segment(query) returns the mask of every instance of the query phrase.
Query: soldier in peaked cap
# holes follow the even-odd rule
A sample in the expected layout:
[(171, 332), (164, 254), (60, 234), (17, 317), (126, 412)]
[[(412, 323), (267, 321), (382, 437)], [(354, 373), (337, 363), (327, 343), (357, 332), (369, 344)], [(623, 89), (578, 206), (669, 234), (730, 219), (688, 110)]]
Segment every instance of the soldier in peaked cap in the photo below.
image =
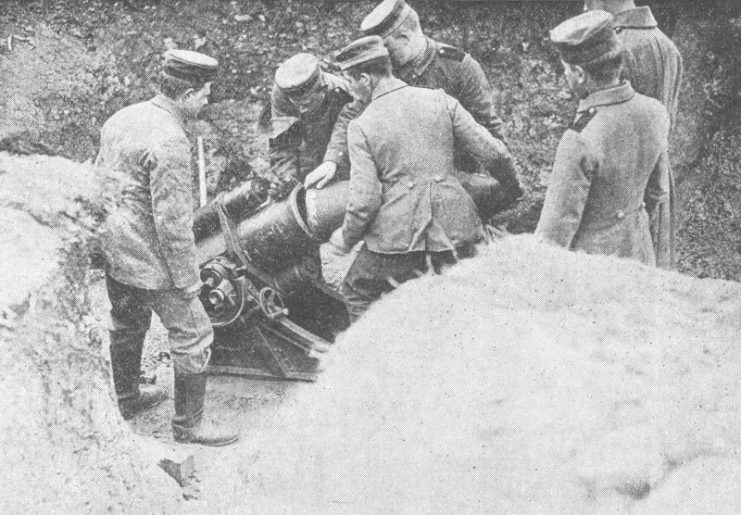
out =
[(309, 173), (321, 165), (321, 170), (330, 170), (333, 178), (338, 171), (346, 179), (348, 171), (347, 160), (338, 156), (346, 151), (329, 144), (335, 123), (342, 108), (352, 100), (344, 79), (323, 71), (317, 58), (309, 53), (299, 53), (282, 63), (277, 69), (270, 103), (262, 114), (260, 122), (261, 128), (270, 132), (270, 162), (276, 173), (283, 181), (287, 178), (303, 182)]
[[(621, 41), (626, 49), (626, 61), (622, 75), (629, 80), (637, 92), (660, 100), (669, 111), (673, 126), (675, 121), (683, 72), (682, 58), (675, 44), (660, 30), (649, 6), (636, 7), (634, 0), (585, 0), (585, 10), (603, 9), (614, 15), (613, 24)], [(675, 238), (674, 233), (675, 201), (674, 180), (671, 168), (666, 187), (670, 192), (668, 201), (661, 204), (652, 223), (652, 235), (657, 258), (657, 265), (663, 268), (673, 269), (675, 264)]]
[(563, 22), (550, 33), (552, 41), (560, 53), (569, 86), (580, 99), (575, 121), (564, 135), (558, 147), (543, 210), (535, 234), (545, 240), (570, 249), (634, 259), (655, 267), (656, 260), (649, 230), (649, 220), (668, 193), (664, 188), (666, 176), (669, 172), (667, 151), (670, 122), (669, 114), (659, 101), (636, 93), (629, 82), (620, 80), (624, 49), (612, 27), (612, 15), (603, 11), (591, 11)]
[(465, 147), (485, 169), (493, 174), (513, 199), (522, 193), (512, 165), (512, 157), (504, 144), (495, 138), (462, 107), (459, 102), (441, 90), (412, 87), (391, 75), (391, 60), (380, 36), (369, 36), (357, 40), (343, 49), (336, 58), (350, 83), (352, 94), (368, 105), (359, 117), (350, 122), (348, 130), (350, 162), (350, 195), (343, 224), (331, 237), (330, 243), (345, 253), (362, 239), (364, 244), (349, 270), (341, 288), (352, 320), (357, 319), (373, 301), (392, 288), (392, 284), (403, 282), (416, 276), (415, 271), (440, 268), (474, 253), (474, 243), (481, 235), (482, 225), (472, 199), (453, 175), (455, 151)]
[(208, 100), (211, 83), (218, 69), (218, 61), (206, 55), (184, 50), (169, 50), (165, 55), (159, 84), (161, 92), (151, 100), (126, 107), (112, 116), (101, 128), (101, 146), (95, 166), (107, 176), (119, 178), (118, 190), (110, 194), (119, 201), (102, 227), (101, 237), (106, 266), (106, 285), (111, 304), (110, 351), (114, 384), (121, 412), (125, 419), (166, 399), (164, 388), (139, 384), (140, 368), (144, 339), (151, 322), (152, 311), (156, 312), (167, 329), (175, 373), (175, 415), (171, 423), (176, 441), (214, 445), (224, 445), (237, 440), (237, 433), (218, 426), (202, 417), (207, 378), (203, 372), (209, 358), (213, 332), (209, 319), (197, 296), (201, 286), (192, 227), (191, 147), (185, 131), (185, 122), (197, 116)]
[[(394, 75), (412, 86), (434, 89), (442, 89), (448, 94), (457, 99), (466, 110), (497, 139), (503, 140), (502, 129), (503, 123), (493, 110), (491, 88), (480, 64), (469, 54), (458, 48), (432, 40), (423, 33), (417, 12), (402, 0), (383, 0), (363, 20), (360, 28), (364, 35), (379, 35), (388, 49), (393, 68)], [(350, 120), (358, 116), (365, 106), (357, 101), (340, 114), (332, 139), (332, 146), (336, 148), (346, 148), (347, 126)], [(457, 157), (457, 168), (471, 170), (475, 161), (462, 154)]]

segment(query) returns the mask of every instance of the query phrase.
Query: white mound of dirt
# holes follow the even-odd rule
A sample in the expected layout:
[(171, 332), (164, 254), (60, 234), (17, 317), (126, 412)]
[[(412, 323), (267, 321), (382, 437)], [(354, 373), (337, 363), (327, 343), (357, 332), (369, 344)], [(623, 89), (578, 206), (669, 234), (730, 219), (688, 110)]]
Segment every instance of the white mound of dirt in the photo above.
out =
[(540, 245), (523, 236), (502, 241), (479, 257), (460, 264), (444, 276), (424, 278), (407, 283), (375, 305), (338, 343), (317, 385), (300, 390), (284, 408), (275, 432), (255, 446), (261, 449), (255, 463), (239, 466), (250, 505), (271, 511), (436, 513), (589, 512), (640, 509), (655, 513), (695, 506), (715, 513), (732, 510), (741, 496), (740, 468), (735, 456), (741, 445), (741, 347), (741, 286), (735, 283), (696, 279), (606, 257), (576, 254)]
[(81, 215), (77, 198), (95, 198), (96, 190), (91, 167), (59, 157), (35, 156), (26, 157), (0, 153), (0, 217), (3, 221), (4, 236), (0, 250), (0, 259), (3, 265), (0, 269), (0, 309), (20, 304), (29, 295), (45, 283), (58, 265), (58, 251), (70, 234), (68, 230), (80, 222), (88, 223)]
[(85, 251), (87, 232), (94, 222), (84, 206), (102, 202), (90, 166), (57, 157), (36, 156), (22, 157), (0, 153), (0, 211), (4, 236), (0, 243), (0, 397), (0, 454), (4, 459), (0, 478), (0, 513), (144, 513), (177, 512), (182, 501), (180, 487), (160, 470), (132, 436), (118, 412), (113, 396), (108, 362), (102, 359), (100, 343), (91, 331), (88, 297), (88, 257)]

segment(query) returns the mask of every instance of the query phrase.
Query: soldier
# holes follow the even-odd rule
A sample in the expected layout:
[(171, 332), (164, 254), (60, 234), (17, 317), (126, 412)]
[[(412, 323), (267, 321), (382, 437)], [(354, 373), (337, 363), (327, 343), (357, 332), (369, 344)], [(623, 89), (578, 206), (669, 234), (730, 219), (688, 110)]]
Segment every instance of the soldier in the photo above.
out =
[[(502, 140), (502, 121), (495, 113), (492, 106), (492, 95), (489, 83), (479, 63), (469, 54), (458, 48), (437, 42), (426, 36), (422, 31), (418, 13), (402, 0), (385, 0), (363, 19), (360, 29), (366, 35), (377, 35), (382, 37), (389, 52), (395, 76), (412, 86), (434, 89), (441, 89), (459, 101), (462, 106), (472, 114), (475, 120), (486, 128), (496, 138)], [(347, 148), (347, 126), (365, 107), (364, 102), (355, 102), (340, 114), (332, 139), (332, 147), (338, 149)], [(464, 156), (457, 156), (457, 168), (474, 172), (472, 160)], [(308, 186), (325, 177), (318, 173), (306, 182)], [(337, 153), (340, 158), (347, 157)]]
[[(635, 91), (661, 101), (669, 112), (672, 124), (675, 124), (683, 67), (682, 58), (675, 44), (660, 30), (649, 6), (636, 7), (634, 0), (585, 0), (585, 10), (601, 9), (614, 15), (613, 23), (619, 38), (627, 50), (623, 73), (624, 77), (630, 80)], [(675, 216), (674, 179), (670, 169), (667, 184), (663, 187), (669, 191), (668, 201), (661, 204), (652, 223), (652, 231), (658, 266), (669, 269), (674, 268), (675, 256), (674, 220)]]
[(619, 80), (624, 50), (612, 26), (612, 15), (603, 11), (591, 11), (566, 21), (551, 31), (551, 39), (559, 51), (569, 86), (580, 99), (575, 121), (560, 141), (542, 213), (535, 234), (545, 240), (570, 249), (636, 259), (651, 266), (655, 266), (655, 256), (649, 230), (649, 218), (669, 193), (663, 188), (669, 171), (667, 151), (670, 122), (668, 113), (659, 101), (636, 93), (628, 82)]
[(362, 114), (349, 125), (349, 149), (351, 165), (350, 195), (343, 225), (331, 235), (330, 244), (347, 253), (361, 238), (365, 243), (347, 273), (342, 289), (351, 319), (355, 320), (383, 293), (392, 289), (392, 285), (415, 277), (415, 270), (433, 269), (437, 271), (444, 265), (454, 263), (456, 259), (474, 255), (474, 243), (481, 235), (482, 226), (472, 199), (453, 176), (454, 150), (463, 147), (497, 178), (511, 197), (518, 197), (521, 191), (512, 164), (512, 157), (504, 144), (475, 121), (459, 102), (442, 91), (412, 87), (392, 76), (389, 53), (379, 36), (368, 36), (355, 41), (343, 49), (337, 58), (355, 96), (368, 105)]
[(202, 418), (207, 379), (203, 371), (208, 362), (213, 335), (211, 324), (197, 296), (201, 287), (192, 227), (191, 147), (184, 128), (185, 120), (196, 118), (208, 99), (211, 83), (217, 71), (217, 61), (203, 54), (182, 50), (170, 50), (164, 54), (164, 66), (160, 78), (161, 93), (149, 101), (126, 107), (112, 116), (101, 129), (101, 148), (96, 161), (97, 167), (121, 176), (122, 186), (118, 195), (119, 203), (103, 226), (101, 237), (106, 266), (106, 283), (111, 306), (110, 354), (115, 389), (122, 415), (127, 418), (164, 400), (167, 393), (160, 387), (139, 385), (140, 365), (145, 335), (150, 326), (152, 310), (156, 312), (167, 329), (174, 367), (175, 415), (171, 422), (176, 441), (212, 445), (225, 445), (236, 440), (239, 435)]
[[(281, 179), (290, 178), (302, 182), (311, 171), (321, 165), (323, 170), (329, 170), (332, 177), (338, 172), (338, 165), (344, 165), (339, 172), (347, 179), (349, 162), (341, 157), (346, 153), (346, 149), (329, 145), (333, 129), (338, 116), (343, 107), (352, 100), (345, 80), (332, 74), (322, 71), (316, 57), (307, 53), (300, 53), (283, 62), (277, 69), (269, 107), (261, 117), (261, 128), (266, 129), (269, 124), (271, 128), (270, 151), (270, 163)], [(323, 186), (327, 181), (320, 181), (318, 186)]]

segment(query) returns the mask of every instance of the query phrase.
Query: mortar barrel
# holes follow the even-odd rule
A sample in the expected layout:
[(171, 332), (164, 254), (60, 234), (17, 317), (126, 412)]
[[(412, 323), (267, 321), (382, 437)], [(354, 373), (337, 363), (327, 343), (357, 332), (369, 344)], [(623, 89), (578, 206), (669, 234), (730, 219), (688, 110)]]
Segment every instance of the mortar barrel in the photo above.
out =
[[(342, 225), (349, 196), (349, 181), (341, 181), (319, 190), (313, 189), (307, 192), (299, 184), (287, 199), (269, 206), (241, 222), (236, 229), (236, 237), (241, 247), (254, 264), (269, 273), (277, 273), (294, 264), (300, 263), (304, 257), (314, 252), (320, 243), (327, 241), (332, 232)], [(496, 179), (482, 175), (465, 175), (460, 182), (471, 195), (484, 219), (496, 212), (501, 201), (502, 189)], [(219, 232), (202, 239), (197, 243), (200, 265), (226, 252), (224, 236)]]
[[(268, 196), (269, 183), (265, 179), (255, 178), (247, 181), (237, 188), (223, 195), (222, 200), (225, 211), (232, 220), (241, 221), (247, 217), (266, 201)], [(220, 223), (217, 202), (212, 202), (197, 210), (194, 216), (193, 232), (196, 242), (220, 231)]]
[(485, 222), (493, 216), (501, 211), (506, 201), (506, 194), (499, 181), (489, 175), (479, 174), (457, 173), (456, 176), (463, 187), (473, 199), (477, 207), (478, 213), (481, 219)]
[(333, 231), (342, 225), (349, 196), (349, 181), (340, 181), (320, 189), (311, 189), (307, 191), (305, 196), (306, 212), (306, 222), (314, 238), (322, 242), (328, 241)]
[[(315, 239), (324, 242), (328, 240), (334, 230), (341, 226), (344, 219), (346, 206), (349, 199), (349, 181), (340, 181), (324, 188), (308, 190), (305, 195), (306, 211), (306, 223)], [(461, 173), (455, 174), (461, 184), (473, 199), (476, 205), (480, 216), (484, 221), (501, 211), (505, 198), (505, 193), (499, 182), (490, 175)]]
[(315, 252), (319, 243), (314, 238), (305, 221), (305, 190), (299, 185), (294, 189), (286, 200), (272, 205), (241, 222), (236, 230), (240, 244), (254, 264), (268, 272), (274, 272), (284, 269), (289, 265), (300, 262), (309, 252)]
[[(298, 185), (287, 199), (270, 205), (239, 222), (234, 231), (235, 239), (252, 264), (269, 273), (275, 273), (301, 261), (308, 253), (315, 253), (320, 242), (316, 241), (306, 223), (306, 212), (303, 186)], [(197, 242), (198, 262), (202, 265), (227, 251), (225, 236), (219, 230)]]

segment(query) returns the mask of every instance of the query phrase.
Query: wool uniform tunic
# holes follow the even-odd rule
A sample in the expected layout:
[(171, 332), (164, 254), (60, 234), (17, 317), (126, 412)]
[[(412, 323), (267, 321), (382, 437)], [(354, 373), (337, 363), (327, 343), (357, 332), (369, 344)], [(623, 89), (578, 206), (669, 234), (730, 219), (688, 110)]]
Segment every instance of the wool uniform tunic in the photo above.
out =
[(500, 183), (509, 191), (520, 189), (511, 164), (512, 157), (502, 142), (492, 136), (454, 99), (442, 91), (411, 87), (394, 77), (385, 86), (374, 91), (371, 102), (361, 115), (349, 125), (349, 142), (351, 165), (351, 191), (342, 232), (350, 246), (363, 239), (371, 251), (382, 253), (401, 253), (415, 251), (446, 251), (476, 239), (480, 233), (481, 225), (474, 202), (454, 176), (454, 153), (456, 149), (464, 149), (483, 163), (487, 169), (498, 171)]
[(270, 143), (270, 163), (282, 177), (287, 174), (302, 182), (308, 173), (325, 161), (334, 161), (341, 165), (339, 172), (341, 178), (347, 178), (349, 174), (349, 165), (346, 148), (337, 149), (329, 143), (338, 117), (343, 108), (353, 100), (345, 80), (329, 73), (322, 72), (326, 87), (323, 101), (314, 112), (302, 113), (290, 100), (287, 93), (275, 84), (271, 96), (270, 116), (274, 122), (282, 118), (294, 121), (284, 125), (278, 130), (273, 131)]
[[(469, 54), (457, 48), (427, 38), (426, 50), (415, 60), (394, 71), (394, 75), (410, 85), (430, 89), (441, 89), (460, 102), (461, 106), (469, 112), (477, 122), (485, 127), (495, 138), (503, 140), (502, 130), (503, 123), (493, 110), (491, 88), (480, 64)], [(347, 129), (350, 121), (357, 117), (367, 107), (364, 102), (356, 101), (346, 107), (340, 114), (328, 148), (328, 160), (346, 164), (349, 157), (347, 153)], [(464, 159), (459, 167), (474, 171), (480, 170), (471, 170), (470, 160)]]
[(160, 94), (152, 100), (127, 107), (113, 115), (104, 125), (101, 131), (101, 148), (95, 165), (112, 171), (125, 180), (119, 195), (119, 204), (102, 228), (102, 244), (109, 274), (118, 281), (131, 286), (151, 290), (189, 287), (199, 279), (195, 243), (192, 231), (193, 215), (192, 198), (191, 147), (184, 128), (182, 116), (170, 99)]
[(183, 115), (169, 98), (160, 94), (152, 100), (127, 107), (113, 115), (101, 129), (101, 147), (95, 167), (120, 176), (122, 187), (114, 194), (119, 203), (102, 226), (101, 240), (106, 263), (108, 294), (111, 301), (111, 351), (118, 398), (135, 395), (136, 387), (121, 388), (127, 381), (117, 380), (125, 369), (130, 380), (137, 379), (144, 337), (151, 324), (151, 311), (155, 311), (167, 329), (176, 373), (200, 373), (208, 360), (208, 349), (214, 339), (210, 321), (198, 297), (184, 298), (181, 290), (199, 282), (199, 272), (192, 226), (193, 221), (191, 159), (191, 147), (183, 125)]
[(509, 151), (468, 113), (457, 101), (442, 91), (411, 87), (398, 79), (391, 79), (373, 91), (371, 102), (360, 117), (350, 123), (349, 134), (351, 167), (350, 192), (342, 232), (346, 245), (353, 245), (363, 239), (365, 243), (347, 273), (341, 289), (352, 322), (360, 317), (377, 298), (391, 289), (390, 283), (400, 283), (415, 277), (417, 272), (425, 269), (438, 271), (462, 258), (471, 257), (475, 252), (473, 245), (482, 235), (482, 226), (474, 202), (455, 177), (454, 157), (457, 150), (464, 150), (493, 172), (506, 191), (517, 197), (521, 192)]
[(564, 135), (559, 145), (542, 213), (536, 231), (538, 237), (569, 249), (635, 259), (652, 266), (656, 264), (649, 228), (649, 216), (668, 195), (665, 185), (669, 171), (667, 151), (670, 120), (667, 111), (657, 100), (636, 93), (628, 81), (619, 86), (593, 93), (580, 102), (575, 123)]

